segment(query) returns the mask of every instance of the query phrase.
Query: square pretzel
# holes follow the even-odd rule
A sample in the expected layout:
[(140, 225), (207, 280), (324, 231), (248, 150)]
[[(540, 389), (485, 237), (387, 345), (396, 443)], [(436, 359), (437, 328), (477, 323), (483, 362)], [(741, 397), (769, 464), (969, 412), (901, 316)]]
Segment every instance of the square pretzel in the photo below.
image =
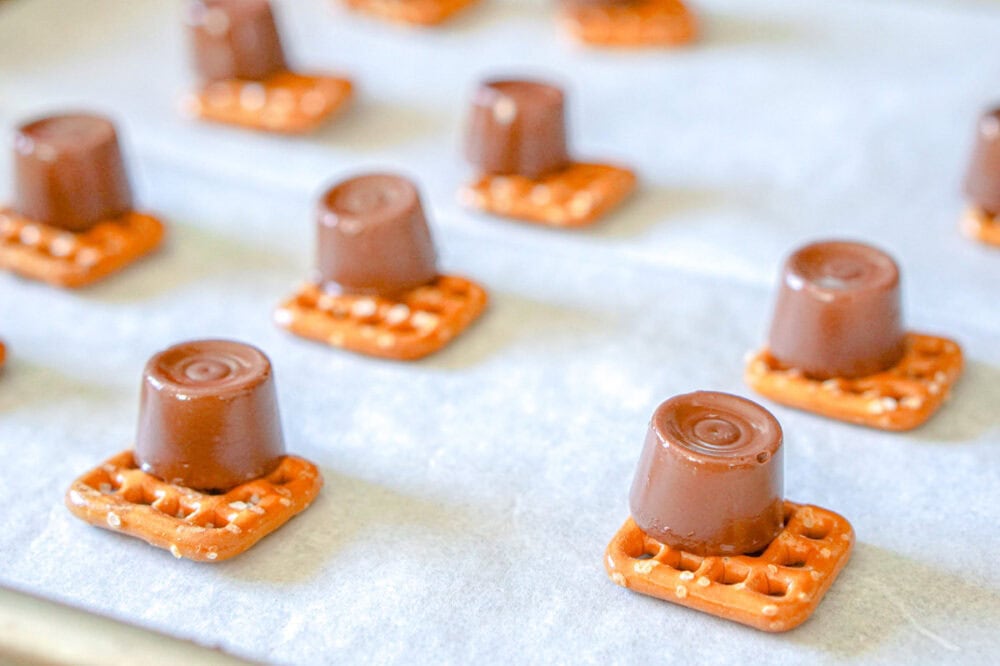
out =
[(80, 232), (65, 231), (24, 217), (9, 209), (0, 209), (0, 267), (26, 277), (63, 287), (74, 288), (85, 286), (121, 269), (154, 250), (161, 243), (165, 228), (156, 218), (132, 211), (120, 217), (103, 221), (90, 229)]
[(223, 494), (210, 494), (167, 483), (137, 468), (132, 451), (125, 451), (79, 477), (68, 489), (65, 500), (66, 506), (75, 516), (92, 525), (139, 538), (156, 547), (170, 551), (175, 557), (207, 562), (219, 562), (240, 554), (308, 507), (318, 494), (323, 484), (319, 470), (311, 463), (295, 456), (285, 456), (277, 468), (268, 475), (242, 484)]
[(783, 632), (794, 628), (809, 618), (848, 560), (854, 543), (854, 530), (846, 519), (826, 509), (785, 501), (785, 528), (760, 554), (735, 556), (699, 556), (667, 546), (648, 536), (629, 518), (607, 547), (605, 566), (609, 577), (616, 583), (631, 590), (769, 632)]
[(962, 221), (961, 227), (964, 233), (971, 238), (990, 245), (1000, 246), (1000, 220), (995, 216), (991, 215), (981, 208), (972, 206), (966, 213)]
[(461, 198), (468, 205), (499, 216), (509, 217), (539, 224), (560, 227), (582, 227), (593, 223), (628, 197), (636, 187), (636, 176), (632, 171), (614, 166), (599, 164), (573, 163), (564, 170), (536, 179), (531, 179), (518, 175), (509, 176), (485, 175), (461, 192)]
[(613, 47), (680, 46), (693, 41), (697, 35), (697, 20), (681, 0), (640, 0), (631, 4), (615, 5), (571, 6), (562, 8), (562, 22), (567, 30), (580, 41), (593, 45)]
[(346, 0), (346, 4), (353, 9), (358, 10), (389, 21), (414, 25), (428, 26), (440, 24), (477, 0)]
[(372, 296), (327, 293), (318, 284), (308, 283), (276, 310), (275, 319), (278, 324), (297, 335), (361, 354), (396, 360), (415, 360), (440, 350), (472, 323), (485, 309), (488, 299), (485, 289), (461, 277), (439, 276), (432, 283), (415, 288), (394, 299)]
[(335, 77), (306, 75), (288, 71), (281, 71), (260, 82), (236, 79), (212, 83), (184, 100), (185, 111), (205, 120), (278, 133), (301, 134), (312, 131), (344, 108), (353, 95), (353, 85), (350, 80)]
[(766, 350), (754, 354), (748, 361), (745, 378), (748, 384), (757, 392), (779, 403), (832, 418), (883, 430), (902, 431), (913, 429), (927, 421), (946, 402), (963, 369), (963, 354), (958, 344), (948, 339), (910, 332), (906, 336), (904, 356), (897, 365), (885, 371), (857, 379), (836, 379), (820, 380), (808, 378), (796, 369), (784, 367)]

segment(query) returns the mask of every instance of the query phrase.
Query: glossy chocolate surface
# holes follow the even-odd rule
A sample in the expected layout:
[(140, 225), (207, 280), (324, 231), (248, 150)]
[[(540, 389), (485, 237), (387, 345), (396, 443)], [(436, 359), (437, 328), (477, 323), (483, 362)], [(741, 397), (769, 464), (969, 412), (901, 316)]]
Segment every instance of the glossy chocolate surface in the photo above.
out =
[(329, 189), (321, 198), (318, 209), (318, 266), (319, 280), (328, 291), (336, 292), (391, 296), (432, 281), (437, 276), (436, 253), (417, 189), (412, 182), (399, 176), (387, 174), (368, 174), (346, 180)]
[(770, 353), (784, 365), (795, 368), (816, 379), (861, 377), (885, 370), (899, 362), (904, 352), (905, 333), (903, 329), (899, 270), (892, 258), (874, 247), (852, 242), (831, 241), (811, 244), (798, 250), (787, 259), (784, 267), (769, 338)]
[(256, 348), (241, 343), (221, 340), (204, 340), (181, 343), (153, 356), (144, 371), (135, 459), (142, 469), (168, 482), (203, 491), (225, 491), (241, 483), (266, 475), (276, 468), (285, 452), (272, 370), (268, 358)]
[(132, 193), (114, 125), (106, 118), (88, 114), (68, 114), (46, 117), (23, 125), (16, 131), (14, 143), (15, 210), (24, 217), (69, 231), (85, 231), (103, 220), (115, 218), (132, 209)]
[(976, 142), (964, 186), (965, 192), (971, 202), (993, 215), (1000, 214), (1000, 107), (987, 112), (980, 119), (977, 126)]
[(503, 175), (520, 175), (533, 179), (566, 168), (570, 162), (567, 149), (564, 103), (564, 93), (558, 88), (541, 82), (517, 80), (497, 80), (483, 83), (474, 95), (467, 133), (466, 157), (482, 174)]
[(287, 67), (283, 50), (270, 3), (266, 0), (194, 0), (188, 5), (187, 18), (188, 31), (196, 70), (200, 78), (206, 82), (234, 79), (261, 80)]
[(631, 489), (630, 504), (632, 517), (641, 530), (664, 544), (700, 555), (727, 555), (752, 553), (764, 549), (783, 528), (783, 475), (782, 430), (776, 419), (764, 408), (749, 400), (724, 393), (701, 391), (673, 397), (660, 405), (653, 415)]

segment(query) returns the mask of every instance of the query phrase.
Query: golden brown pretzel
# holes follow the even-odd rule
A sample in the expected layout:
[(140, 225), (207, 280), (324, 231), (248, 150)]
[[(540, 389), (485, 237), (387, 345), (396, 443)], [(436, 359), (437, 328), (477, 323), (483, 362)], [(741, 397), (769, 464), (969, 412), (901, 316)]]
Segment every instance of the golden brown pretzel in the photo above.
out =
[(438, 351), (471, 324), (485, 309), (488, 298), (484, 289), (470, 281), (460, 277), (440, 276), (430, 284), (415, 288), (394, 299), (375, 296), (337, 295), (325, 293), (317, 284), (306, 284), (296, 294), (277, 309), (275, 319), (279, 325), (298, 335), (362, 354), (397, 360), (414, 360)]
[(769, 632), (788, 631), (808, 619), (849, 558), (854, 540), (854, 532), (849, 522), (839, 515), (821, 508), (785, 501), (785, 528), (762, 553), (753, 555), (703, 557), (671, 548), (647, 536), (629, 518), (607, 548), (605, 564), (608, 574), (615, 583), (632, 590)]
[(475, 0), (346, 0), (346, 4), (353, 9), (361, 11), (390, 21), (425, 26), (435, 25), (443, 22), (461, 10), (475, 2)]
[(350, 80), (326, 76), (312, 76), (282, 70), (263, 81), (230, 80), (212, 83), (185, 100), (185, 111), (206, 120), (273, 132), (298, 134), (312, 131), (346, 106), (353, 94), (353, 86)]
[(679, 46), (693, 41), (697, 35), (697, 26), (695, 18), (681, 0), (643, 0), (632, 4), (616, 5), (570, 6), (562, 9), (562, 22), (570, 33), (583, 42), (602, 46), (625, 47), (648, 46)]
[(962, 372), (963, 356), (959, 345), (948, 339), (908, 332), (906, 339), (906, 350), (899, 364), (886, 371), (858, 379), (841, 379), (817, 380), (806, 377), (799, 371), (784, 367), (765, 350), (753, 355), (748, 362), (745, 379), (755, 391), (781, 404), (877, 429), (900, 431), (913, 429), (927, 421), (943, 404)]
[(175, 557), (208, 562), (222, 561), (244, 552), (261, 539), (307, 508), (320, 491), (323, 481), (318, 469), (306, 460), (286, 455), (276, 470), (264, 477), (242, 484), (223, 494), (212, 495), (167, 483), (137, 468), (131, 451), (124, 451), (78, 478), (67, 491), (65, 502), (70, 511), (79, 518), (93, 525), (137, 537), (159, 548), (169, 550)]
[(1000, 246), (1000, 220), (995, 216), (989, 214), (980, 207), (971, 207), (967, 211), (962, 221), (961, 228), (966, 235), (985, 244)]
[(30, 278), (59, 286), (74, 288), (85, 286), (119, 270), (155, 249), (160, 243), (164, 234), (164, 227), (157, 219), (140, 213), (132, 212), (115, 219), (103, 221), (87, 231), (69, 232), (22, 217), (11, 209), (0, 209), (0, 267)]
[(629, 196), (636, 187), (636, 175), (629, 170), (609, 165), (574, 163), (564, 170), (534, 180), (518, 175), (506, 176), (484, 175), (460, 194), (466, 204), (493, 214), (551, 226), (566, 227), (579, 227), (591, 224)]

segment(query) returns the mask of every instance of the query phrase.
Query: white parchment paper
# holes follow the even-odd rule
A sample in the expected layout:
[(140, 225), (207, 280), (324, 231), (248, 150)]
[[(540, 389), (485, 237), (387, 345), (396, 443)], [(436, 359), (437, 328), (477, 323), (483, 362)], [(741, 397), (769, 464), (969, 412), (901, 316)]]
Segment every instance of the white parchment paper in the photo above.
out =
[[(548, 4), (489, 1), (439, 30), (413, 31), (368, 20), (322, 0), (280, 0), (279, 17), (291, 57), (299, 68), (345, 72), (359, 83), (359, 100), (347, 116), (311, 138), (279, 138), (184, 121), (174, 104), (189, 82), (177, 3), (149, 0), (9, 0), (0, 4), (0, 125), (8, 129), (27, 116), (70, 108), (100, 109), (119, 120), (142, 205), (170, 223), (170, 242), (161, 254), (97, 287), (71, 294), (0, 274), (0, 332), (13, 354), (0, 380), (0, 582), (263, 660), (286, 663), (674, 663), (993, 662), (1000, 647), (1000, 539), (996, 526), (1000, 500), (1000, 254), (959, 237), (960, 183), (978, 111), (1000, 98), (1000, 8), (996, 3), (947, 0), (704, 0), (702, 44), (679, 52), (606, 53), (583, 50), (558, 33)], [(790, 634), (771, 636), (621, 589), (604, 576), (602, 550), (627, 515), (626, 496), (649, 416), (661, 399), (701, 387), (750, 394), (741, 382), (744, 353), (761, 344), (780, 258), (807, 239), (833, 236), (867, 239), (889, 250), (902, 263), (910, 327), (954, 337), (966, 348), (969, 368), (951, 403), (929, 425), (911, 434), (886, 434), (835, 423), (769, 404), (785, 428), (787, 497), (833, 509), (852, 520), (859, 538), (854, 557), (811, 620)], [(321, 465), (328, 486), (312, 508), (235, 561), (210, 566), (178, 560), (141, 542), (86, 526), (62, 507), (62, 493), (75, 476), (132, 443), (140, 373), (150, 354), (179, 340), (208, 336), (234, 337), (263, 347), (274, 362), (288, 447)], [(351, 356), (288, 336), (271, 325), (270, 310), (305, 276), (312, 263), (314, 197), (325, 183), (369, 167), (400, 170), (419, 180), (446, 271), (470, 276), (491, 289), (490, 313), (447, 351), (418, 364), (396, 364)], [(461, 120), (474, 83), (486, 74), (545, 74), (568, 88), (574, 151), (581, 157), (623, 161), (640, 171), (644, 187), (632, 203), (592, 231), (555, 233), (462, 211), (453, 195), (468, 173), (459, 156)], [(0, 150), (0, 200), (10, 196), (10, 156)]]

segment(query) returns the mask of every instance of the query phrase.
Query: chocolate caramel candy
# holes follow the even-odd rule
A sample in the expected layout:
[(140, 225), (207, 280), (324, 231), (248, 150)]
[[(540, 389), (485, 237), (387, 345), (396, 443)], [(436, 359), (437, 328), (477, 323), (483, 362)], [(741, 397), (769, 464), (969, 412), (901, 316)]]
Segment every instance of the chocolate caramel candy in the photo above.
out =
[(989, 214), (994, 215), (1000, 214), (1000, 107), (987, 112), (980, 118), (977, 128), (976, 142), (970, 166), (966, 176), (964, 190), (971, 202)]
[(203, 81), (210, 82), (234, 79), (261, 80), (276, 72), (286, 69), (286, 62), (269, 0), (195, 0), (188, 6), (187, 23), (196, 71)]
[(519, 175), (532, 179), (566, 168), (569, 164), (566, 141), (564, 94), (559, 88), (540, 82), (521, 80), (494, 80), (482, 84), (474, 95), (468, 129), (466, 147), (466, 158), (484, 175)]
[(892, 258), (874, 247), (852, 242), (831, 241), (809, 244), (789, 256), (784, 266), (769, 338), (770, 353), (783, 365), (800, 370), (808, 376), (817, 379), (862, 377), (888, 369), (898, 363), (904, 352), (905, 333), (903, 329), (899, 270)]
[(631, 515), (639, 528), (649, 536), (669, 546), (699, 555), (728, 555), (753, 553), (766, 547), (783, 528), (783, 483), (782, 430), (775, 417), (758, 404), (743, 398), (723, 393), (700, 391), (674, 397), (661, 404), (653, 414), (630, 494)]
[(104, 117), (82, 113), (44, 117), (17, 128), (14, 141), (14, 208), (21, 216), (58, 228), (76, 232), (87, 230), (103, 220), (115, 218), (132, 210), (132, 193), (114, 125)]
[(276, 468), (285, 452), (272, 371), (268, 358), (258, 349), (242, 343), (220, 340), (204, 340), (181, 343), (152, 356), (144, 371), (135, 459), (142, 470), (171, 483), (203, 491), (224, 491), (242, 483), (268, 474)]
[(318, 266), (319, 280), (325, 289), (332, 292), (377, 295), (390, 297), (430, 282), (437, 276), (436, 253), (417, 189), (412, 182), (400, 176), (385, 174), (369, 174), (352, 178), (335, 185), (322, 196), (318, 209)]

